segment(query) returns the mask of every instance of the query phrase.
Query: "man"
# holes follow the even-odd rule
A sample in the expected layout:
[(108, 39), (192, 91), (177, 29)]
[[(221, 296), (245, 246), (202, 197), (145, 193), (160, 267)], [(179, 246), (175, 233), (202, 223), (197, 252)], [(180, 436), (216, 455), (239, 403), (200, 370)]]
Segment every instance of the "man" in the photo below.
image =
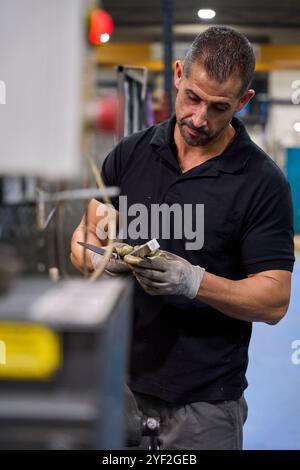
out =
[[(242, 449), (242, 428), (247, 416), (247, 407), (243, 394), (247, 384), (245, 376), (252, 322), (259, 321), (275, 325), (285, 314), (289, 305), (291, 276), (294, 261), (291, 204), (289, 186), (284, 176), (272, 160), (251, 141), (242, 123), (234, 117), (255, 94), (249, 87), (256, 64), (253, 51), (246, 37), (231, 29), (223, 27), (211, 27), (196, 37), (184, 61), (176, 61), (174, 81), (177, 92), (175, 108), (176, 117), (122, 140), (104, 162), (102, 172), (105, 184), (120, 186), (122, 195), (127, 195), (127, 204), (143, 203), (149, 210), (155, 204), (204, 206), (204, 242), (202, 248), (187, 249), (186, 238), (158, 239), (168, 260), (156, 258), (145, 260), (131, 257), (129, 265), (136, 277), (135, 309), (131, 356), (130, 385), (143, 412), (159, 417), (161, 424), (161, 449)], [(81, 270), (83, 254), (76, 241), (83, 240), (84, 218), (73, 235), (72, 262)], [(96, 234), (98, 201), (92, 200), (89, 206), (88, 240), (100, 245)], [(90, 257), (89, 267), (97, 266), (97, 259)], [(138, 244), (128, 236), (128, 244)], [(193, 210), (193, 224), (198, 223)], [(115, 209), (119, 210), (118, 201), (114, 201)], [(116, 271), (116, 264), (109, 267)]]

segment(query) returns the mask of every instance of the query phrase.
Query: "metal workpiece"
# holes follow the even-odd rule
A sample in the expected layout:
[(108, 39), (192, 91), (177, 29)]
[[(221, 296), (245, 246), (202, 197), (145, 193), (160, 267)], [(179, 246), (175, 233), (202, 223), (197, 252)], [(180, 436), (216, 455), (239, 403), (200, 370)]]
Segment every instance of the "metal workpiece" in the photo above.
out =
[(134, 250), (130, 252), (130, 255), (135, 256), (141, 257), (142, 258), (149, 255), (154, 253), (158, 250), (160, 246), (157, 240), (153, 239), (148, 242), (133, 249)]

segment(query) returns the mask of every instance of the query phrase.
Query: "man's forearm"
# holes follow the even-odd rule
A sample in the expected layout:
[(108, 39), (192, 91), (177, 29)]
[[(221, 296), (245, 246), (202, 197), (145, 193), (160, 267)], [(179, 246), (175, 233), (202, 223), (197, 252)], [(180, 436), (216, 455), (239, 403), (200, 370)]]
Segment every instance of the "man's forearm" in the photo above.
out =
[(206, 271), (197, 295), (197, 299), (215, 308), (225, 314), (233, 318), (246, 321), (259, 321), (274, 324), (278, 322), (285, 314), (288, 306), (289, 296), (285, 294), (285, 288), (271, 275), (258, 275), (241, 280), (235, 281), (214, 275)]

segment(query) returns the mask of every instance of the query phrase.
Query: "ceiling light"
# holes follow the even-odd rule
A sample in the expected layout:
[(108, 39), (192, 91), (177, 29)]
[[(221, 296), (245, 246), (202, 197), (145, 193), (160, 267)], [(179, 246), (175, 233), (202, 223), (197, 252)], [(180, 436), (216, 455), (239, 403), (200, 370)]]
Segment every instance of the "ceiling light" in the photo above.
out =
[(300, 132), (300, 122), (295, 122), (293, 127), (296, 132)]
[(110, 35), (106, 33), (104, 33), (100, 35), (100, 41), (101, 43), (105, 43), (109, 41), (110, 37)]
[(198, 12), (198, 16), (202, 19), (211, 19), (215, 17), (216, 13), (214, 10), (210, 9), (200, 9)]

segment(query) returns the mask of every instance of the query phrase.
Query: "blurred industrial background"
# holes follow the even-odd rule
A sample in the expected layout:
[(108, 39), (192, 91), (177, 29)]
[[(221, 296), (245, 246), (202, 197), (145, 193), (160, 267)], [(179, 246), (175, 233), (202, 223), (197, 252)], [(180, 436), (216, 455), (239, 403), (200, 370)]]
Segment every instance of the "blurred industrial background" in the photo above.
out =
[[(102, 279), (88, 284), (69, 262), (71, 236), (90, 198), (118, 195), (118, 189), (99, 186), (92, 162), (99, 168), (112, 147), (124, 136), (166, 119), (174, 110), (173, 65), (175, 59), (182, 59), (195, 36), (209, 25), (220, 24), (231, 26), (247, 35), (255, 49), (257, 64), (253, 84), (256, 94), (240, 115), (254, 141), (268, 153), (285, 173), (290, 183), (293, 197), (296, 261), (289, 312), (282, 322), (274, 328), (264, 324), (255, 324), (250, 351), (249, 387), (246, 391), (250, 412), (245, 428), (244, 447), (248, 449), (300, 449), (300, 406), (298, 398), (300, 383), (300, 110), (300, 2), (296, 1), (194, 0), (112, 0), (99, 2), (86, 0), (0, 0), (0, 311), (0, 448), (119, 448), (125, 441), (137, 446), (141, 435), (150, 432), (124, 387), (131, 316), (131, 285), (122, 279)], [(197, 15), (200, 8), (214, 10), (205, 18)], [(90, 309), (81, 301), (89, 298)]]

